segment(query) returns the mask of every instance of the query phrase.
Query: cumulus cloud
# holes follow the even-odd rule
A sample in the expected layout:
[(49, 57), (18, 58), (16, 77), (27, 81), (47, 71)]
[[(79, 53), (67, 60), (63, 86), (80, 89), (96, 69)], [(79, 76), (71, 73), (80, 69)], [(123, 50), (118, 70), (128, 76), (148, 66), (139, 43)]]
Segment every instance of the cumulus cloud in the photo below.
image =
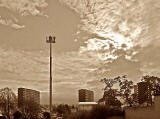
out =
[[(68, 6), (79, 14), (80, 14), (81, 22), (79, 26), (78, 26), (80, 30), (79, 32), (84, 31), (88, 33), (91, 37), (92, 38), (86, 38), (85, 46), (82, 46), (80, 49), (81, 52), (88, 51), (97, 51), (101, 50), (105, 53), (99, 53), (101, 59), (116, 59), (114, 55), (115, 53), (113, 52), (120, 50), (124, 50), (124, 53), (125, 52), (132, 49), (137, 46), (141, 46), (142, 47), (146, 46), (148, 42), (152, 41), (143, 37), (148, 33), (148, 29), (149, 25), (148, 22), (144, 22), (144, 18), (147, 14), (146, 10), (147, 6), (150, 3), (139, 0), (141, 1), (134, 0), (130, 1), (126, 0), (117, 0), (119, 1), (111, 0), (93, 0), (95, 1), (89, 0), (59, 0), (62, 2), (68, 5)], [(120, 56), (115, 56), (118, 57)]]
[[(159, 36), (160, 26), (160, 15), (158, 14), (160, 1), (156, 0), (145, 0), (147, 1), (139, 0), (104, 0), (59, 0), (68, 6), (73, 10), (80, 15), (81, 22), (78, 26), (79, 30), (76, 34), (78, 40), (84, 39), (84, 44), (80, 48), (80, 53), (88, 58), (85, 59), (88, 64), (92, 63), (87, 60), (91, 58), (102, 60), (94, 63), (92, 67), (94, 69), (87, 73), (87, 77), (92, 77), (85, 86), (91, 86), (90, 84), (97, 81), (98, 78), (105, 77), (113, 77), (119, 75), (128, 74), (129, 78), (135, 81), (138, 81), (142, 75), (148, 74), (153, 75), (160, 76), (159, 68), (159, 59), (160, 59), (158, 51), (159, 51), (159, 42), (160, 34)], [(83, 38), (81, 37), (85, 31), (85, 34)]]
[(30, 15), (36, 16), (37, 15), (44, 15), (44, 13), (40, 10), (48, 6), (47, 2), (45, 1), (47, 0), (0, 0), (0, 7), (3, 7), (8, 9), (12, 11), (14, 11), (18, 13), (23, 16)]

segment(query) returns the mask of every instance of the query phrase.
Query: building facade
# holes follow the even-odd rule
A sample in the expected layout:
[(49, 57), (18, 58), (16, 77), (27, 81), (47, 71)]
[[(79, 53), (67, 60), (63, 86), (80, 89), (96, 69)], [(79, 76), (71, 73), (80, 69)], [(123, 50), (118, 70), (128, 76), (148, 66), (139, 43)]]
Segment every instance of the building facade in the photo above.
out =
[(134, 87), (133, 100), (136, 105), (137, 103), (138, 105), (138, 85), (134, 85), (133, 89)]
[(137, 95), (139, 105), (140, 104), (147, 103), (147, 104), (151, 104), (152, 102), (151, 89), (151, 85), (147, 82), (141, 82), (137, 84), (138, 88)]
[(84, 110), (88, 111), (92, 110), (97, 104), (96, 102), (79, 102), (78, 107), (78, 111), (86, 111)]
[(94, 92), (86, 89), (80, 89), (79, 92), (79, 102), (94, 102)]
[(20, 108), (24, 108), (26, 104), (31, 103), (32, 103), (33, 107), (35, 103), (35, 105), (40, 105), (40, 92), (35, 90), (23, 88), (18, 88), (18, 107)]

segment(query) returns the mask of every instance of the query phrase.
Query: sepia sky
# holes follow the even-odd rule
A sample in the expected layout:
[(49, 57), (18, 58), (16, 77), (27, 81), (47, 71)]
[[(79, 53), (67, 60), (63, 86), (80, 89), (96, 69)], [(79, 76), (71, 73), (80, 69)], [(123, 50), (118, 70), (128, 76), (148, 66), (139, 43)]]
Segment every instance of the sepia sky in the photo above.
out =
[(49, 75), (49, 46), (46, 42), (46, 36), (52, 35), (56, 36), (56, 44), (53, 44), (53, 103), (77, 103), (78, 99), (78, 90), (81, 88), (86, 88), (95, 91), (95, 101), (102, 97), (103, 89), (102, 91), (103, 85), (100, 81), (101, 78), (108, 77), (108, 78), (126, 74), (130, 80), (137, 81), (145, 74), (160, 76), (160, 33), (160, 0), (78, 0), (0, 0), (0, 88), (8, 87), (12, 89), (17, 93), (17, 88), (20, 87), (32, 88), (41, 91), (41, 103), (48, 103)]

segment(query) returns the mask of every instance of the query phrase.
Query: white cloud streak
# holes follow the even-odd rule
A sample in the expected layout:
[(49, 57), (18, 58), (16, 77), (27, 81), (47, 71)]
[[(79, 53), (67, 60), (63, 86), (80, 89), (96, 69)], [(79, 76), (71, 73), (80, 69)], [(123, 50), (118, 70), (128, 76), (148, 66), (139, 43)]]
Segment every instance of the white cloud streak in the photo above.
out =
[(21, 29), (26, 27), (23, 25), (17, 24), (18, 21), (16, 20), (17, 21), (10, 19), (4, 18), (0, 16), (0, 24), (7, 26), (9, 26), (15, 29)]

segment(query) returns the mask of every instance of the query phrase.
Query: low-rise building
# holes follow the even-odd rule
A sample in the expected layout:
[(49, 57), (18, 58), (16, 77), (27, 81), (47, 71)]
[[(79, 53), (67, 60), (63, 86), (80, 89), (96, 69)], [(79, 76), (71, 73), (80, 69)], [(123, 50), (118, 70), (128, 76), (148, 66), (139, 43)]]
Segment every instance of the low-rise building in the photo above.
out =
[(85, 110), (89, 111), (90, 110), (98, 104), (97, 102), (79, 102), (78, 107), (79, 112), (80, 111)]

